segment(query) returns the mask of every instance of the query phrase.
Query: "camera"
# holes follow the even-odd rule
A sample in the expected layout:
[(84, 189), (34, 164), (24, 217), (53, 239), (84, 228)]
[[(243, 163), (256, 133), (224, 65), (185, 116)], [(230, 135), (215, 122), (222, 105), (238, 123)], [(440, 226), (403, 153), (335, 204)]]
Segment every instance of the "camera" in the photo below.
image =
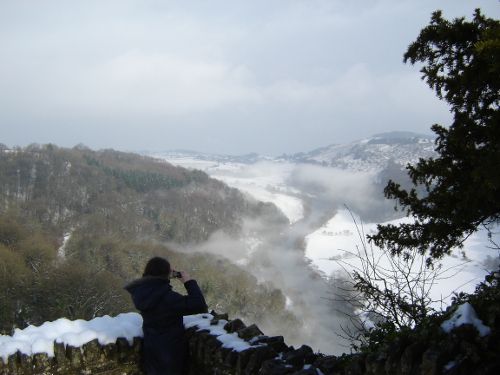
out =
[(175, 278), (181, 278), (182, 276), (181, 272), (179, 271), (172, 271), (172, 276)]

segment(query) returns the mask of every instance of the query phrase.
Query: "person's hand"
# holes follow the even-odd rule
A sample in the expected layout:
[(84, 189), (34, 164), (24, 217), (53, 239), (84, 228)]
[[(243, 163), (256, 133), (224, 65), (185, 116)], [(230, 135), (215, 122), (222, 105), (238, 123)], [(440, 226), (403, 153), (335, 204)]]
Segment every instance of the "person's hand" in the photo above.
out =
[(186, 271), (180, 271), (180, 272), (182, 276), (183, 277), (179, 278), (182, 283), (184, 283), (190, 280), (191, 279), (189, 275)]

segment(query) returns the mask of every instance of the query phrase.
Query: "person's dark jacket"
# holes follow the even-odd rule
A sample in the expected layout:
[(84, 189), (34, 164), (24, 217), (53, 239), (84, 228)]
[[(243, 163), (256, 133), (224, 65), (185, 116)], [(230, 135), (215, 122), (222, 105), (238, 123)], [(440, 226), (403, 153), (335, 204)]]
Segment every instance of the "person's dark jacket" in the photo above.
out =
[(184, 284), (188, 295), (182, 295), (172, 290), (169, 279), (165, 277), (157, 277), (147, 276), (129, 283), (124, 287), (132, 296), (133, 302), (143, 318), (143, 368), (148, 374), (159, 375), (176, 375), (181, 373), (183, 361), (183, 343), (184, 333), (183, 316), (207, 312), (207, 306), (202, 293), (196, 281), (191, 279)]

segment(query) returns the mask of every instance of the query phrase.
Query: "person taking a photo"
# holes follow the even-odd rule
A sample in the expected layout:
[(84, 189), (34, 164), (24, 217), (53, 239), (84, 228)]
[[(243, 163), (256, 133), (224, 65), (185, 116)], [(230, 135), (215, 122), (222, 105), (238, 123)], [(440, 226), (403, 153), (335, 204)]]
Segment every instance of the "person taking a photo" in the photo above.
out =
[[(123, 287), (131, 294), (135, 307), (139, 310), (143, 320), (143, 342), (142, 365), (143, 370), (151, 375), (180, 375), (182, 370), (184, 353), (184, 333), (183, 316), (207, 312), (207, 306), (203, 295), (196, 281), (190, 277), (186, 271), (178, 271), (172, 270), (169, 262), (161, 257), (153, 257), (146, 265), (142, 278), (134, 280)], [(188, 295), (183, 295), (172, 290), (170, 282), (174, 278), (180, 280), (186, 289)]]

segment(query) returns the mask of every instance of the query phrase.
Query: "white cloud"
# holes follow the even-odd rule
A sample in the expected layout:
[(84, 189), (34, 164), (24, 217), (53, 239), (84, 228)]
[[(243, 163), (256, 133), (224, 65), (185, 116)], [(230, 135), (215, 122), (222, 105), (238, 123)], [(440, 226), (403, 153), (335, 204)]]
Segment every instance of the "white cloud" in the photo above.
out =
[(204, 111), (242, 101), (255, 101), (255, 94), (248, 85), (249, 74), (244, 67), (233, 67), (220, 62), (213, 62), (190, 60), (175, 55), (161, 54), (146, 55), (133, 51), (108, 61), (87, 72), (81, 83), (85, 88), (83, 93), (98, 93), (97, 97), (92, 98), (96, 107), (102, 106), (104, 110), (114, 111), (126, 103), (125, 111), (132, 111), (141, 114), (183, 114), (195, 111)]
[[(201, 2), (149, 1), (145, 2), (51, 1), (21, 2), (7, 0), (0, 3), (0, 56), (2, 63), (0, 74), (0, 128), (7, 146), (49, 141), (65, 147), (82, 142), (91, 147), (111, 147), (119, 149), (143, 149), (188, 148), (202, 151), (275, 154), (306, 151), (333, 143), (350, 141), (379, 132), (398, 129), (423, 132), (436, 122), (448, 122), (448, 110), (420, 80), (417, 67), (405, 66), (401, 61), (406, 47), (428, 23), (432, 11), (443, 7), (445, 17), (471, 16), (474, 7), (483, 7), (487, 16), (496, 6), (485, 0), (479, 0), (471, 7), (468, 1), (418, 1), (373, 0), (364, 2), (327, 1)], [(106, 136), (127, 129), (120, 137), (95, 137), (94, 128)], [(169, 138), (168, 145), (157, 140)]]

